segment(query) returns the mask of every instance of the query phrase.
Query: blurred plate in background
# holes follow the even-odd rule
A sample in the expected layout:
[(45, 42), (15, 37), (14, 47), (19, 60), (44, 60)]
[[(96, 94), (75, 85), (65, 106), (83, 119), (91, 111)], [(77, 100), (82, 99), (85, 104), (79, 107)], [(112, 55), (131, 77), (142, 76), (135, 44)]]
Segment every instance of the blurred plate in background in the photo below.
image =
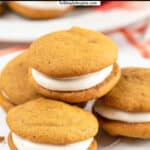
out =
[(44, 20), (40, 21), (30, 20), (20, 17), (13, 13), (8, 13), (2, 17), (0, 19), (0, 41), (22, 42), (28, 42), (32, 41), (42, 35), (50, 32), (62, 29), (67, 29), (73, 26), (80, 26), (86, 28), (90, 28), (99, 31), (108, 31), (123, 27), (149, 17), (150, 13), (149, 9), (140, 10), (136, 11), (131, 11), (119, 9), (108, 11), (101, 12), (93, 8), (79, 8), (77, 9), (76, 9), (72, 12), (62, 18), (53, 19), (49, 20)]

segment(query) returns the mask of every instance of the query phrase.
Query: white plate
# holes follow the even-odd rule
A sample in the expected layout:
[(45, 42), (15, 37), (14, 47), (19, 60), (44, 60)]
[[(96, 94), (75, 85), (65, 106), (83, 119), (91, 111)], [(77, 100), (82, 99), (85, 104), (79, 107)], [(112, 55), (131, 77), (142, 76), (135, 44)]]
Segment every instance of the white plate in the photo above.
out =
[(79, 26), (87, 28), (89, 28), (100, 31), (107, 31), (122, 27), (136, 22), (146, 18), (150, 15), (150, 10), (148, 9), (141, 10), (135, 11), (116, 10), (112, 10), (107, 12), (103, 12), (97, 11), (93, 8), (94, 9), (88, 8), (89, 9), (84, 8), (82, 9), (77, 9), (62, 18), (40, 21), (36, 21), (25, 19), (12, 13), (9, 13), (0, 18), (0, 41), (4, 41), (23, 42), (28, 42), (32, 41), (42, 35), (50, 32), (62, 29), (67, 29), (73, 26)]
[[(150, 146), (150, 140), (145, 140), (126, 138), (121, 137), (119, 138), (113, 137), (103, 132), (99, 132), (102, 133), (98, 135), (97, 139), (99, 147), (98, 150), (149, 150)], [(137, 66), (150, 67), (150, 60), (146, 60), (142, 58), (136, 54), (136, 51), (127, 51), (128, 47), (126, 50), (122, 49), (119, 53), (119, 57), (118, 62), (122, 67), (129, 66)], [(9, 130), (6, 124), (5, 117), (6, 115), (4, 111), (0, 107), (0, 136), (4, 136), (7, 137)], [(13, 58), (22, 52), (16, 52), (5, 56), (0, 57), (0, 72), (6, 64)], [(9, 150), (6, 138), (4, 142), (0, 143), (0, 150)], [(90, 110), (92, 105), (92, 102), (90, 102), (87, 107), (86, 109)]]

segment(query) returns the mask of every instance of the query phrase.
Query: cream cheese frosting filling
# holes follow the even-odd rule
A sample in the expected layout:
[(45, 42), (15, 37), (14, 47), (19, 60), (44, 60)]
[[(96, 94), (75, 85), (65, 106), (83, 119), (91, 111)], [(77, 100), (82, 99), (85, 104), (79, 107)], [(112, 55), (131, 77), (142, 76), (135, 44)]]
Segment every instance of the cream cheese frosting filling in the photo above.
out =
[(150, 122), (150, 112), (127, 112), (117, 109), (107, 106), (101, 102), (99, 101), (98, 101), (95, 106), (94, 109), (94, 111), (103, 117), (108, 119), (113, 120), (125, 122), (130, 123), (143, 123)]
[(19, 4), (27, 7), (30, 8), (44, 10), (50, 10), (48, 9), (57, 10), (63, 10), (69, 7), (70, 7), (70, 5), (62, 4), (59, 3), (59, 1), (14, 1)]
[(46, 144), (42, 144), (34, 143), (28, 140), (24, 139), (20, 137), (14, 133), (12, 133), (12, 138), (13, 142), (15, 145), (17, 149), (18, 150), (87, 150), (90, 146), (92, 143), (94, 139), (93, 138), (87, 139), (87, 140), (76, 143), (63, 145), (56, 145)]
[(113, 65), (111, 65), (97, 72), (88, 74), (86, 75), (74, 77), (66, 78), (53, 78), (49, 77), (33, 68), (31, 70), (33, 78), (36, 82), (36, 83), (45, 88), (49, 90), (60, 91), (76, 91), (88, 89), (97, 85), (104, 81), (110, 74), (113, 68)]

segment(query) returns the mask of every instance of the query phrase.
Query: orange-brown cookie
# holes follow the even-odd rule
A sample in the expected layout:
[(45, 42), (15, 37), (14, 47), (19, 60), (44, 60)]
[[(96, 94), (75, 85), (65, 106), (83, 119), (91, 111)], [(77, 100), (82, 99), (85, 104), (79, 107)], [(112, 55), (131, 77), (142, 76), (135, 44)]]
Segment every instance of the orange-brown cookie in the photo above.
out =
[[(28, 102), (27, 103), (16, 107), (12, 109), (8, 112), (7, 119), (8, 126), (9, 126), (12, 132), (12, 141), (15, 141), (17, 144), (18, 136), (21, 141), (21, 143), (27, 140), (30, 141), (35, 144), (40, 143), (42, 147), (44, 143), (50, 146), (55, 145), (55, 146), (60, 145), (62, 146), (68, 144), (75, 144), (74, 147), (77, 144), (88, 144), (87, 147), (88, 148), (95, 150), (96, 148), (96, 144), (93, 139), (96, 134), (98, 131), (98, 123), (96, 118), (91, 113), (79, 108), (79, 107), (74, 106), (53, 100), (41, 98)], [(20, 145), (14, 145), (17, 147)], [(93, 146), (90, 147), (91, 143)], [(11, 143), (13, 142), (8, 142)]]
[(65, 31), (60, 31), (51, 33), (44, 36), (34, 41), (31, 45), (29, 49), (28, 56), (30, 66), (47, 75), (54, 78), (61, 78), (74, 77), (84, 75), (91, 73), (96, 72), (105, 68), (106, 67), (115, 63), (117, 58), (117, 51), (118, 53), (117, 47), (113, 41), (106, 36), (101, 33), (77, 27), (74, 27), (70, 29)]
[(118, 81), (120, 77), (120, 67), (116, 64), (117, 54), (117, 48), (115, 44), (107, 37), (100, 33), (85, 29), (77, 27), (73, 27), (72, 29), (64, 31), (60, 31), (49, 34), (40, 38), (31, 44), (31, 47), (29, 48), (28, 55), (30, 68), (29, 73), (29, 78), (31, 82), (38, 92), (48, 97), (65, 101), (72, 103), (75, 102), (77, 103), (86, 101), (103, 96), (105, 94), (112, 89), (112, 88)]
[(103, 120), (99, 122), (102, 124), (103, 129), (113, 136), (122, 136), (122, 135), (124, 136), (137, 138), (150, 139), (150, 122), (146, 123), (128, 123), (117, 121), (110, 120), (106, 119), (101, 119)]
[(72, 11), (73, 7), (71, 6), (67, 6), (65, 5), (64, 7), (58, 4), (58, 2), (49, 2), (43, 1), (45, 2), (40, 1), (35, 3), (36, 2), (30, 2), (16, 1), (10, 2), (11, 1), (7, 2), (8, 7), (12, 10), (18, 14), (31, 19), (46, 19), (59, 17), (63, 16), (67, 13), (71, 11)]
[(119, 109), (126, 111), (133, 112), (149, 112), (150, 110), (150, 69), (148, 68), (126, 68), (122, 69), (122, 74), (121, 79), (117, 85), (105, 96), (102, 99), (105, 104), (114, 108)]
[(150, 84), (150, 69), (148, 68), (134, 68), (130, 67), (132, 68), (123, 68), (121, 78), (117, 85), (111, 90), (108, 94), (101, 98), (101, 101), (97, 100), (94, 106), (93, 110), (97, 117), (99, 118), (100, 124), (102, 124), (102, 128), (110, 134), (114, 136), (124, 136), (138, 138), (143, 138), (145, 139), (150, 138)]
[(28, 81), (28, 65), (27, 61), (26, 52), (16, 57), (8, 63), (4, 69), (2, 71), (0, 75), (0, 85), (1, 93), (5, 98), (6, 99), (11, 103), (15, 105), (18, 105), (28, 101), (31, 99), (36, 98), (40, 96), (34, 89)]

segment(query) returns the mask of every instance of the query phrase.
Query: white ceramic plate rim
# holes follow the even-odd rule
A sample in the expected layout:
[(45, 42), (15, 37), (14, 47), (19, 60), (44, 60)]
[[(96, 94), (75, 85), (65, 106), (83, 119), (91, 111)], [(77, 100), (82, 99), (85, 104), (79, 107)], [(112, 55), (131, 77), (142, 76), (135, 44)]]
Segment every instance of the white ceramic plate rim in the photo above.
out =
[(114, 10), (106, 12), (102, 12), (94, 10), (89, 9), (89, 11), (86, 10), (84, 14), (83, 9), (81, 14), (79, 10), (75, 11), (65, 17), (57, 19), (55, 19), (44, 21), (37, 21), (29, 20), (19, 17), (18, 16), (14, 14), (10, 14), (5, 16), (0, 19), (0, 30), (1, 28), (0, 37), (0, 41), (22, 42), (30, 42), (42, 35), (51, 32), (58, 30), (67, 29), (73, 26), (78, 26), (95, 30), (99, 31), (103, 31), (103, 32), (112, 30), (126, 26), (134, 23), (147, 18), (150, 14), (150, 12), (148, 9), (136, 11), (128, 12), (130, 11), (120, 10)]

